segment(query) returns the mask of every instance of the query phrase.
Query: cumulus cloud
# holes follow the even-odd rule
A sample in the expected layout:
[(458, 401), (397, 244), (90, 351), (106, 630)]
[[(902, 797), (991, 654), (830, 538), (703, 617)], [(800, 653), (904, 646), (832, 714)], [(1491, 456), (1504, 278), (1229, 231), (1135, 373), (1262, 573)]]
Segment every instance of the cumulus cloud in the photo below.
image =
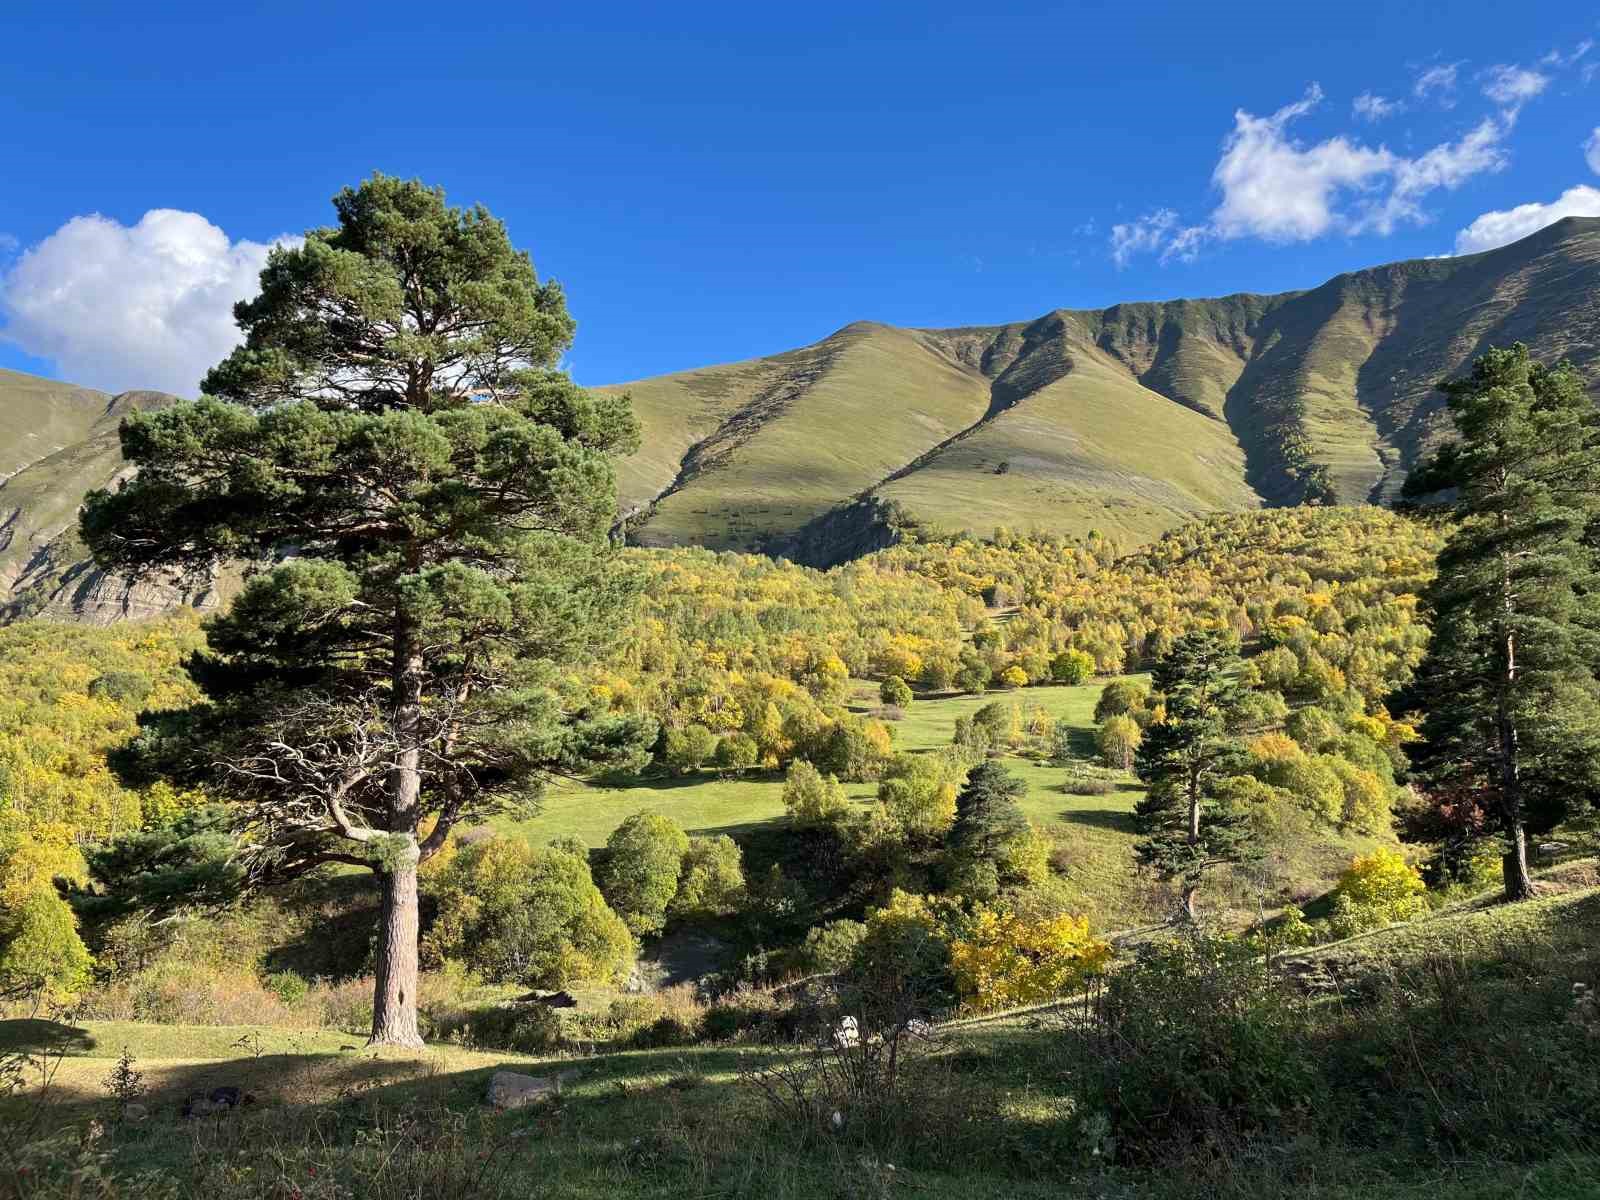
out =
[(1354, 114), (1365, 121), (1378, 122), (1404, 110), (1404, 103), (1369, 92), (1364, 92), (1355, 98), (1352, 106)]
[(1583, 147), (1586, 164), (1595, 174), (1600, 174), (1600, 126), (1597, 126), (1585, 142)]
[(1303, 98), (1263, 118), (1239, 109), (1211, 179), (1222, 199), (1204, 224), (1184, 226), (1175, 210), (1162, 208), (1112, 230), (1111, 255), (1120, 266), (1142, 253), (1156, 253), (1162, 261), (1191, 260), (1208, 240), (1254, 237), (1277, 244), (1303, 242), (1332, 233), (1390, 233), (1402, 223), (1425, 223), (1424, 200), (1431, 192), (1454, 189), (1476, 175), (1501, 169), (1507, 161), (1502, 141), (1512, 125), (1512, 116), (1486, 118), (1457, 140), (1444, 142), (1415, 157), (1398, 154), (1381, 145), (1373, 147), (1340, 135), (1307, 145), (1291, 136), (1290, 125), (1319, 105), (1323, 93), (1314, 83)]
[(1524, 104), (1541, 94), (1549, 85), (1550, 77), (1543, 73), (1516, 65), (1499, 64), (1488, 68), (1483, 74), (1483, 95), (1513, 113), (1519, 111)]
[(1473, 253), (1495, 248), (1520, 239), (1564, 218), (1572, 216), (1600, 217), (1600, 189), (1579, 185), (1569, 189), (1551, 203), (1527, 203), (1508, 210), (1486, 212), (1456, 234), (1455, 249), (1457, 254)]
[(231, 313), (234, 302), (254, 294), (270, 245), (245, 240), (231, 241), (224, 231), (196, 213), (156, 208), (130, 227), (98, 214), (76, 217), (24, 253), (0, 278), (0, 336), (32, 355), (53, 360), (65, 380), (110, 391), (145, 388), (195, 395), (203, 373), (242, 340)]
[(1459, 63), (1439, 64), (1425, 70), (1418, 75), (1413, 85), (1413, 95), (1419, 99), (1425, 100), (1432, 96), (1447, 106), (1453, 104), (1453, 97), (1456, 90), (1459, 68), (1463, 64)]
[(1288, 124), (1311, 111), (1322, 99), (1321, 89), (1313, 84), (1302, 100), (1283, 107), (1269, 117), (1258, 117), (1241, 109), (1235, 113), (1235, 127), (1224, 143), (1223, 153), (1213, 172), (1213, 182), (1224, 197), (1212, 216), (1211, 227), (1223, 239), (1255, 236), (1274, 242), (1304, 241), (1325, 234), (1339, 222), (1334, 203), (1346, 189), (1366, 189), (1395, 169), (1397, 157), (1384, 148), (1370, 149), (1338, 136), (1307, 147), (1289, 138)]

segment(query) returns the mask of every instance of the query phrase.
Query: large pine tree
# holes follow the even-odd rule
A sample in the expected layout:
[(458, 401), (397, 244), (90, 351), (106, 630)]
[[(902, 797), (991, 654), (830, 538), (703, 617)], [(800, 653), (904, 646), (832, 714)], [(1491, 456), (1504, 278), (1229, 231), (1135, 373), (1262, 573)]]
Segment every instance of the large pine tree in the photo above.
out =
[(257, 296), (234, 310), (246, 341), (204, 380), (205, 399), (127, 418), (120, 436), (137, 476), (116, 490), (89, 496), (80, 526), (101, 567), (129, 574), (241, 561), (253, 568), (227, 615), (209, 622), (210, 652), (191, 666), (209, 703), (168, 726), (184, 736), (167, 760), (219, 764), (220, 783), (239, 804), (258, 877), (278, 880), (330, 861), (370, 867), (382, 885), (372, 1042), (417, 1046), (417, 865), (440, 849), (456, 823), (533, 801), (546, 772), (629, 754), (646, 731), (584, 710), (565, 696), (560, 674), (620, 624), (632, 590), (607, 553), (616, 500), (611, 458), (638, 445), (626, 397), (588, 395), (555, 368), (574, 331), (559, 286), (541, 280), (489, 212), (448, 207), (440, 190), (377, 175), (334, 199), (338, 225), (309, 231), (302, 245), (272, 251)]
[(1600, 714), (1595, 697), (1599, 653), (1596, 560), (1588, 538), (1600, 499), (1600, 447), (1595, 409), (1571, 366), (1544, 367), (1521, 345), (1486, 352), (1465, 379), (1443, 384), (1458, 435), (1413, 471), (1404, 486), (1407, 499), (1452, 516), (1456, 523), (1439, 557), (1437, 576), (1423, 597), (1434, 627), (1430, 647), (1409, 696), (1426, 708), (1422, 745), (1415, 754), (1420, 776), (1437, 802), (1476, 816), (1478, 830), (1503, 836), (1505, 896), (1516, 900), (1532, 894), (1527, 852), (1528, 834), (1550, 828), (1576, 805), (1592, 801), (1600, 774)]
[(1214, 631), (1198, 631), (1182, 636), (1153, 669), (1153, 684), (1165, 710), (1164, 718), (1148, 727), (1136, 754), (1136, 772), (1149, 788), (1135, 810), (1142, 838), (1136, 845), (1137, 859), (1164, 878), (1180, 881), (1184, 916), (1192, 922), (1197, 918), (1196, 897), (1205, 874), (1218, 865), (1252, 858), (1251, 826), (1230, 808), (1219, 787), (1222, 781), (1245, 770), (1248, 758), (1239, 734), (1245, 724), (1244, 691), (1236, 676), (1240, 658), (1232, 636)]

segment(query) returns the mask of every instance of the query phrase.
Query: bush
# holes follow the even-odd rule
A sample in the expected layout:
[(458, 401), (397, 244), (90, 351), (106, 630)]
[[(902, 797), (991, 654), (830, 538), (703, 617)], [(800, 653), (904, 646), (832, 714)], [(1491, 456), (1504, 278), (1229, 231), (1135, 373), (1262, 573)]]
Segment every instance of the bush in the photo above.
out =
[(534, 1055), (548, 1053), (560, 1048), (563, 1041), (563, 1028), (560, 1014), (542, 1003), (511, 1003), (473, 1008), (439, 1029), (438, 1035), (471, 1049), (494, 1050)]
[(757, 764), (759, 757), (759, 748), (755, 740), (748, 733), (736, 732), (725, 735), (717, 744), (713, 760), (714, 766), (726, 775), (738, 776)]
[(1051, 663), (1051, 676), (1058, 683), (1074, 686), (1083, 684), (1092, 676), (1095, 664), (1092, 656), (1082, 650), (1068, 649), (1055, 656)]
[(1342, 873), (1334, 893), (1333, 928), (1343, 938), (1368, 929), (1406, 921), (1427, 911), (1426, 886), (1419, 872), (1396, 850), (1381, 848), (1371, 854), (1353, 859), (1349, 868)]
[(1274, 978), (1254, 947), (1238, 940), (1194, 935), (1144, 946), (1135, 961), (1109, 976), (1089, 1031), (1070, 1035), (1069, 1048), (1080, 1058), (1073, 1076), (1079, 1084), (1081, 1109), (1108, 1118), (1120, 1154), (1136, 1161), (1149, 1161), (1202, 1144), (1227, 1153), (1261, 1132), (1290, 1137), (1309, 1116), (1319, 1088), (1305, 1043), (1306, 1015), (1303, 1006)]
[(665, 734), (663, 756), (669, 767), (681, 774), (692, 772), (709, 760), (718, 747), (716, 736), (702, 724), (691, 724), (681, 729), (669, 729)]
[(0, 971), (0, 991), (13, 990), (36, 992), (55, 999), (64, 999), (79, 993), (89, 982), (92, 959), (79, 937), (72, 909), (52, 890), (41, 890), (26, 899), (15, 914), (0, 914)]
[(669, 910), (673, 916), (700, 920), (732, 915), (744, 901), (745, 889), (741, 850), (729, 835), (691, 838), (683, 859), (678, 887)]
[(807, 760), (798, 759), (790, 764), (782, 793), (782, 800), (792, 820), (800, 828), (817, 828), (835, 825), (848, 815), (850, 807), (842, 787), (833, 775), (824, 775)]
[(676, 894), (683, 861), (689, 847), (689, 838), (677, 824), (664, 814), (646, 810), (627, 818), (608, 838), (600, 882), (601, 890), (628, 928), (637, 935), (654, 934), (663, 928), (668, 908)]
[(812, 927), (806, 934), (801, 953), (807, 967), (814, 972), (834, 973), (846, 969), (867, 933), (866, 925), (858, 921), (841, 919)]
[[(634, 947), (628, 928), (594, 884), (586, 858), (558, 847), (533, 847), (517, 838), (495, 837), (458, 849), (426, 882), (436, 904), (435, 922), (422, 943), (428, 961), (459, 959), (489, 980), (552, 988), (583, 980), (608, 982), (624, 976), (633, 963)], [(674, 863), (671, 887), (676, 888), (677, 875)]]
[(884, 705), (904, 709), (910, 706), (914, 698), (912, 690), (903, 678), (896, 676), (889, 676), (880, 686), (880, 699)]
[(1027, 674), (1020, 666), (1014, 664), (1003, 669), (998, 677), (1000, 684), (1009, 689), (1015, 689), (1025, 687), (1029, 681)]
[(301, 1003), (310, 991), (310, 983), (294, 971), (279, 971), (267, 975), (264, 981), (267, 988), (286, 1005), (292, 1008)]
[(1008, 906), (978, 907), (950, 947), (951, 969), (964, 1006), (976, 1011), (989, 1011), (1050, 1000), (1081, 986), (1088, 976), (1101, 972), (1112, 954), (1109, 944), (1089, 936), (1087, 920), (1066, 915), (1033, 917), (1018, 912)]
[(1125, 771), (1132, 769), (1135, 755), (1142, 741), (1142, 732), (1136, 721), (1124, 713), (1108, 717), (1099, 727), (1096, 738), (1097, 748), (1106, 766)]

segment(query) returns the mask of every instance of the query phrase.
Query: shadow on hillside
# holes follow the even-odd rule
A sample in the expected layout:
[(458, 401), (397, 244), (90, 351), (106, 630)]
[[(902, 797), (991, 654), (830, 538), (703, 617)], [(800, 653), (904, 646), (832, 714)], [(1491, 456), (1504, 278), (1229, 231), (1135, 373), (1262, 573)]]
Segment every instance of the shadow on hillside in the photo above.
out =
[(631, 790), (640, 789), (668, 793), (685, 788), (692, 788), (724, 782), (782, 782), (785, 776), (781, 770), (749, 769), (736, 777), (725, 780), (713, 769), (700, 769), (684, 775), (666, 774), (637, 775), (629, 773), (609, 773), (596, 778), (595, 783), (599, 788), (615, 790)]
[(1111, 809), (1065, 809), (1060, 812), (1058, 819), (1064, 824), (1078, 824), (1128, 833), (1138, 832), (1134, 815), (1127, 810)]
[(84, 1029), (59, 1022), (40, 1018), (0, 1020), (0, 1052), (17, 1052), (35, 1054), (55, 1054), (80, 1055), (96, 1047), (95, 1039)]

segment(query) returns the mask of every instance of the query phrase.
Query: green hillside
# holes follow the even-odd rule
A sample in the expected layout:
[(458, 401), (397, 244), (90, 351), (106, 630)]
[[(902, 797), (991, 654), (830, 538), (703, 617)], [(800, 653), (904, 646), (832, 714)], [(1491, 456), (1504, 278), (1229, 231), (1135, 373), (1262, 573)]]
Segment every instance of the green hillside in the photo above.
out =
[(775, 549), (813, 559), (838, 558), (840, 508), (865, 497), (894, 503), (913, 522), (986, 533), (996, 525), (1080, 534), (1093, 527), (1129, 546), (1147, 540), (1193, 513), (1313, 500), (1349, 503), (1390, 498), (1419, 453), (1441, 433), (1442, 405), (1434, 386), (1489, 345), (1524, 340), (1543, 358), (1567, 357), (1589, 370), (1600, 351), (1600, 219), (1568, 219), (1510, 246), (1473, 256), (1404, 262), (1343, 275), (1305, 292), (1119, 305), (1100, 311), (1056, 311), (1029, 323), (944, 330), (911, 330), (858, 322), (811, 346), (772, 357), (626, 384), (645, 429), (645, 448), (624, 468), (621, 492), (631, 534), (641, 544)]
[[(620, 503), (629, 539), (641, 545), (766, 550), (824, 566), (892, 541), (886, 520), (988, 534), (997, 526), (1081, 536), (1094, 529), (1127, 550), (1199, 513), (1314, 501), (1349, 503), (1387, 500), (1445, 420), (1436, 381), (1458, 372), (1488, 345), (1524, 340), (1543, 358), (1569, 357), (1593, 376), (1600, 354), (1600, 219), (1572, 218), (1509, 246), (1473, 256), (1404, 262), (1343, 275), (1307, 292), (1124, 304), (999, 326), (920, 330), (859, 321), (812, 345), (773, 356), (625, 383), (644, 429), (643, 446), (619, 469)], [(122, 413), (167, 399), (143, 391), (112, 396), (10, 372), (0, 376), (0, 618), (47, 610), (100, 620), (208, 599), (206, 589), (128, 588), (91, 570), (71, 531), (82, 494), (117, 477), (116, 425)]]

